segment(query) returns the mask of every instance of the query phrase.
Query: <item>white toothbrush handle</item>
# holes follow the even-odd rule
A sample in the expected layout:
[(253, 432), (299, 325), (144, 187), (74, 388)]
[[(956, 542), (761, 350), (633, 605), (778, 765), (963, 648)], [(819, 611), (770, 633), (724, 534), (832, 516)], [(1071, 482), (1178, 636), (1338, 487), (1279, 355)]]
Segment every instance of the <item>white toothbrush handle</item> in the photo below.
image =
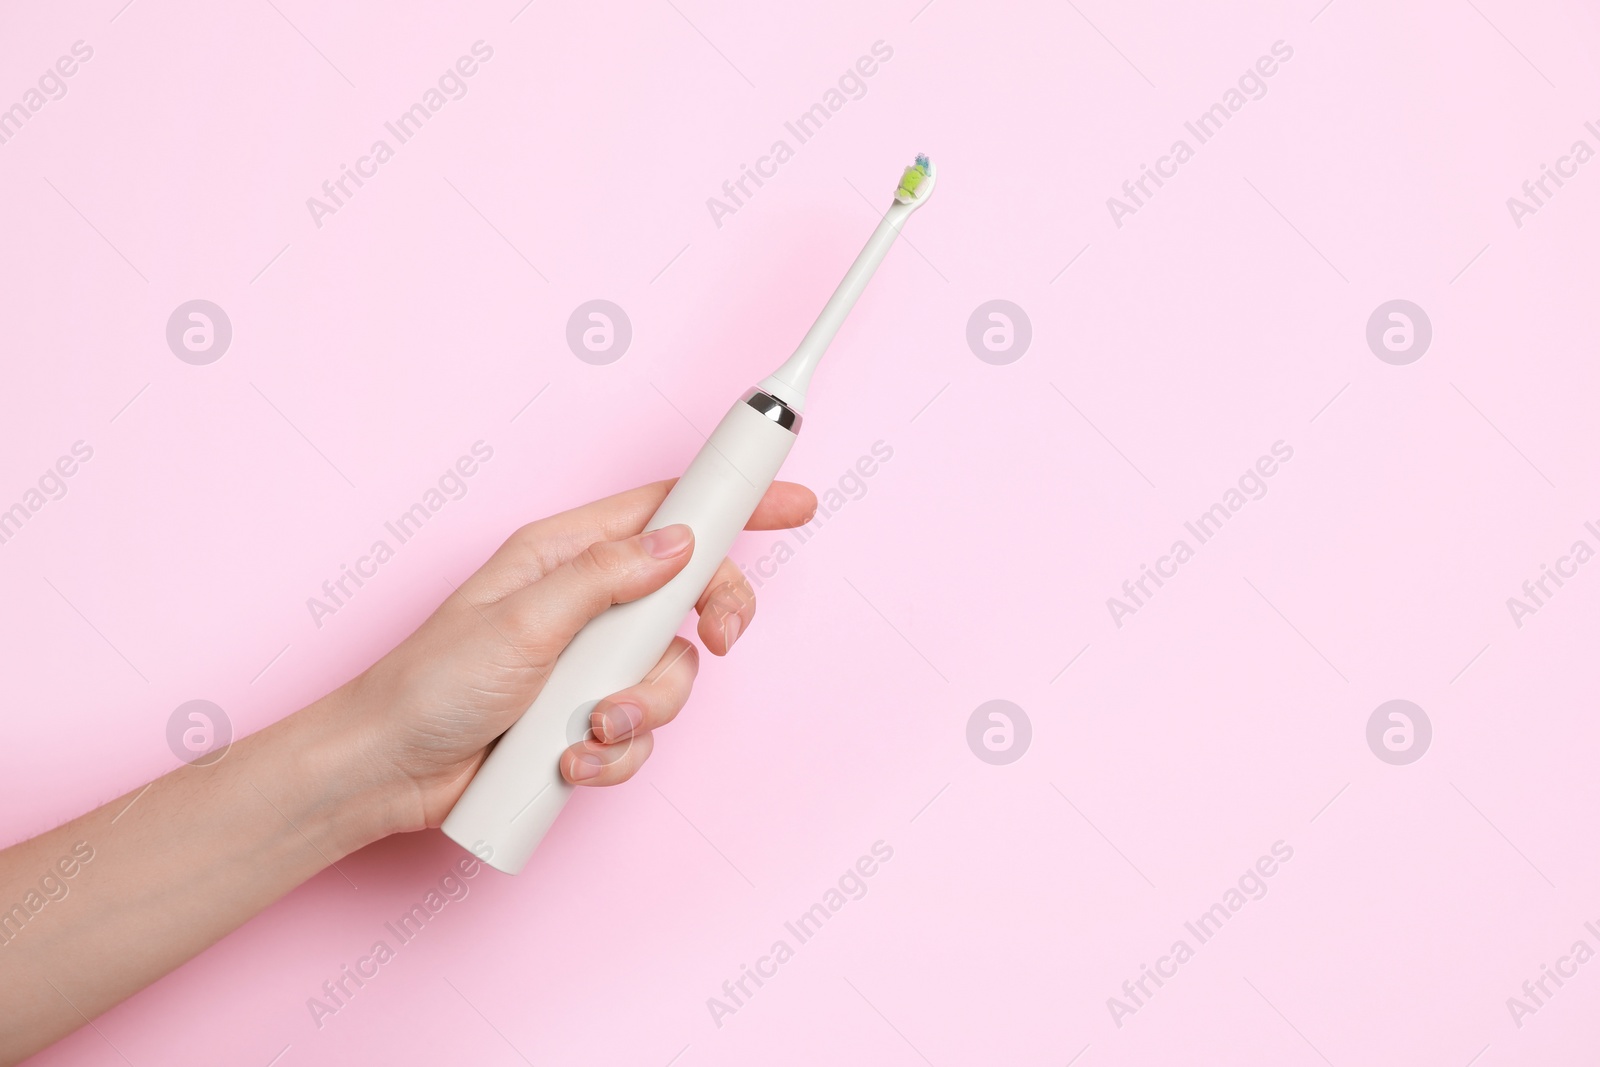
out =
[(682, 522), (692, 528), (695, 539), (691, 562), (665, 586), (641, 599), (610, 608), (587, 624), (559, 657), (538, 697), (526, 712), (500, 739), (443, 824), (444, 833), (499, 871), (519, 873), (574, 789), (561, 777), (558, 764), (563, 750), (589, 735), (590, 712), (600, 699), (640, 682), (658, 662), (777, 473), (794, 442), (799, 417), (754, 390), (729, 411), (646, 526), (647, 531)]

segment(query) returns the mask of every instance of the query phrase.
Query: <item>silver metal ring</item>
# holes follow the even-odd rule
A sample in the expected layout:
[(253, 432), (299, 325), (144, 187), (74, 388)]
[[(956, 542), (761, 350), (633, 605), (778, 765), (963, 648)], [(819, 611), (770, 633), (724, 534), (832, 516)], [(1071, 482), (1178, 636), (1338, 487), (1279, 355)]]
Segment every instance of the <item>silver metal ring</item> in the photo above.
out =
[(761, 414), (775, 422), (781, 427), (794, 433), (798, 433), (803, 421), (801, 414), (789, 407), (780, 400), (759, 389), (752, 388), (744, 397), (744, 402)]

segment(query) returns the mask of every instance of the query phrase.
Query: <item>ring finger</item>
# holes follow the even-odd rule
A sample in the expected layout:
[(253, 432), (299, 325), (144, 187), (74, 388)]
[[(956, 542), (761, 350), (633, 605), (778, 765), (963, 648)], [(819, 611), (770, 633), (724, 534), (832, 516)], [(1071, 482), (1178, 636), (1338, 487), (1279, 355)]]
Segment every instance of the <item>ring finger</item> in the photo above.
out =
[(591, 714), (590, 724), (596, 740), (607, 745), (668, 724), (687, 702), (698, 669), (698, 653), (692, 644), (682, 637), (675, 637), (662, 658), (642, 682), (601, 700)]

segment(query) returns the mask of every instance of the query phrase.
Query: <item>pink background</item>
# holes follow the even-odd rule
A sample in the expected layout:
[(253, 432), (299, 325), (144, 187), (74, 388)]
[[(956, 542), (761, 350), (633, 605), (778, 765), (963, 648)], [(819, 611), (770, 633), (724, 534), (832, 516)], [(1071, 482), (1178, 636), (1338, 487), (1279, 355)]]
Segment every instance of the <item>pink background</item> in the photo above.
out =
[[(174, 767), (165, 723), (183, 701), (215, 700), (243, 734), (278, 719), (357, 672), (414, 626), (520, 522), (681, 469), (730, 400), (788, 353), (858, 248), (907, 157), (929, 151), (942, 177), (824, 363), (787, 476), (825, 489), (882, 440), (894, 455), (761, 590), (760, 621), (728, 661), (707, 662), (693, 702), (632, 786), (580, 795), (520, 878), (487, 872), (320, 1029), (306, 1003), (438, 880), (460, 851), (434, 831), (378, 844), (320, 875), (201, 957), (37, 1058), (39, 1064), (591, 1063), (1484, 1064), (1587, 1062), (1600, 1010), (1600, 963), (1590, 963), (1519, 1029), (1505, 1002), (1600, 920), (1593, 646), (1600, 633), (1600, 563), (1590, 563), (1519, 629), (1505, 603), (1600, 518), (1594, 441), (1598, 161), (1517, 228), (1504, 202), (1600, 120), (1600, 18), (1577, 1), (989, 4), (965, 0), (769, 5), (718, 2), (389, 4), (356, 10), (289, 0), (220, 4), (9, 4), (0, 16), (0, 105), (9, 105), (79, 39), (95, 54), (0, 153), (4, 204), (0, 506), (10, 506), (78, 439), (95, 455), (0, 553), (9, 700), (0, 759), (0, 836), (31, 836)], [(348, 606), (317, 628), (304, 603), (479, 438), (495, 458)], [(480, 39), (494, 58), (321, 229), (304, 205)], [(1280, 439), (1294, 459), (1120, 629), (1105, 604)], [(1253, 99), (1120, 229), (1105, 203), (1281, 39), (1294, 52)], [(734, 1015), (715, 1026), (706, 1003), (880, 839), (894, 858)], [(716, 226), (705, 203), (881, 39), (894, 55), (746, 205)], [(1107, 1004), (1279, 840), (1294, 858), (1136, 1014), (1115, 1023)], [(566, 348), (567, 316), (595, 297), (624, 307), (635, 337), (619, 362), (589, 366)], [(166, 347), (167, 316), (195, 297), (224, 307), (235, 337), (218, 362), (192, 367)], [(1425, 308), (1435, 336), (1420, 361), (1392, 367), (1366, 346), (1368, 315), (1397, 297)], [(1395, 697), (1421, 705), (1435, 734), (1422, 760), (1391, 767), (1367, 747), (1368, 715)], [(1019, 704), (1033, 727), (1023, 759), (992, 767), (967, 747), (968, 716), (991, 698)], [(965, 342), (968, 316), (992, 298), (1026, 310), (1032, 346), (1007, 366), (981, 362)], [(750, 534), (737, 551), (748, 564), (781, 535)]]

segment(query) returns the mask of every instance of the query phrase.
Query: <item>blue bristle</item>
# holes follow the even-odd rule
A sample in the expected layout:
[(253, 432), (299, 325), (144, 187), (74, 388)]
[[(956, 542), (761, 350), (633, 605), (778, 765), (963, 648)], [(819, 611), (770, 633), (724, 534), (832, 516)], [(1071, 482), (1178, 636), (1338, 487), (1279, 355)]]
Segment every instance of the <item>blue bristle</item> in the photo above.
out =
[(925, 169), (929, 166), (929, 157), (924, 154), (919, 154), (914, 158), (917, 165)]

